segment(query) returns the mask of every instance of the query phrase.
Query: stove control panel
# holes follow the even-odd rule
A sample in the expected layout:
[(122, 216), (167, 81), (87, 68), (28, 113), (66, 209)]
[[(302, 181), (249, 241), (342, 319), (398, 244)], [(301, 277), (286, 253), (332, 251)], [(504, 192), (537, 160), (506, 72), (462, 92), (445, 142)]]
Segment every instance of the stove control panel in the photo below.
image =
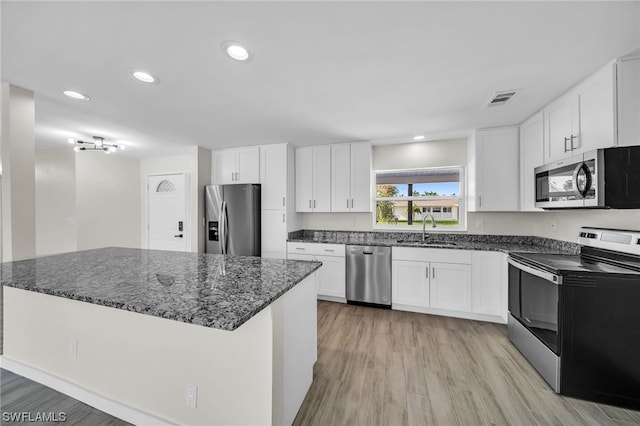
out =
[(577, 243), (583, 246), (587, 246), (617, 251), (619, 252), (640, 255), (640, 231), (623, 230), (599, 228), (594, 228), (582, 227), (579, 232), (578, 236)]

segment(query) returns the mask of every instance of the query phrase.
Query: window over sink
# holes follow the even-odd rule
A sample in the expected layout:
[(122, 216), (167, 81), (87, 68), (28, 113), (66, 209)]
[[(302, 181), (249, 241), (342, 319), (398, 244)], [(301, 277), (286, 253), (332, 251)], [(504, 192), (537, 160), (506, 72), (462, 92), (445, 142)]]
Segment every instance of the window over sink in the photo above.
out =
[[(436, 167), (419, 169), (375, 170), (376, 183), (376, 211), (374, 227), (378, 229), (396, 229), (400, 230), (415, 229), (421, 229), (424, 217), (431, 214), (435, 219), (437, 228), (447, 230), (464, 230), (466, 213), (464, 202), (464, 167)], [(426, 219), (430, 227), (430, 219)]]

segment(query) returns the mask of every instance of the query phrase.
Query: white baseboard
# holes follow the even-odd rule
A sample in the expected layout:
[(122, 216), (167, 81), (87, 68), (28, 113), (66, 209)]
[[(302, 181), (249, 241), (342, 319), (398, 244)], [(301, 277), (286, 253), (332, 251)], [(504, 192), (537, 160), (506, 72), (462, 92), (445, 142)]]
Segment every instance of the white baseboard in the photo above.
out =
[(319, 300), (342, 303), (347, 303), (346, 298), (333, 296), (330, 296), (318, 294), (317, 297), (318, 301)]
[(392, 309), (396, 310), (412, 312), (451, 317), (496, 323), (503, 324), (507, 323), (506, 319), (501, 316), (497, 315), (482, 314), (467, 312), (430, 308), (421, 307), (392, 303)]
[(112, 400), (66, 380), (43, 371), (26, 365), (16, 361), (9, 359), (4, 356), (0, 356), (0, 368), (7, 370), (55, 390), (113, 416), (136, 425), (173, 425), (164, 420), (121, 403)]

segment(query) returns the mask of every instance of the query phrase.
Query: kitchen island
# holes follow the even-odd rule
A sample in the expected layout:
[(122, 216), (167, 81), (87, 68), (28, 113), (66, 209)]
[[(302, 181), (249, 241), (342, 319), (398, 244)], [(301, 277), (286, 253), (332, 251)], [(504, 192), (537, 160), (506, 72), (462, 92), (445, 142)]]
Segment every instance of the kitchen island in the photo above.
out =
[(2, 264), (2, 280), (4, 295), (4, 349), (2, 367), (49, 385), (56, 384), (70, 395), (133, 423), (219, 424), (288, 424), (292, 422), (312, 380), (312, 370), (316, 357), (316, 314), (314, 274), (320, 263), (204, 254), (118, 248), (104, 248)]

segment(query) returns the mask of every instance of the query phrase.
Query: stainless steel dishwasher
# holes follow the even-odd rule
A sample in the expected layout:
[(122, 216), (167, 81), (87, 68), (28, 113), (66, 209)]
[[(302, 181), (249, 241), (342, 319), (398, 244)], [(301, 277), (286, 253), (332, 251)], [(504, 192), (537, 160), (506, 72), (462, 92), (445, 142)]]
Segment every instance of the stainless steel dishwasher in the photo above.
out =
[(346, 249), (346, 298), (348, 303), (391, 308), (391, 247), (371, 246), (348, 245)]

